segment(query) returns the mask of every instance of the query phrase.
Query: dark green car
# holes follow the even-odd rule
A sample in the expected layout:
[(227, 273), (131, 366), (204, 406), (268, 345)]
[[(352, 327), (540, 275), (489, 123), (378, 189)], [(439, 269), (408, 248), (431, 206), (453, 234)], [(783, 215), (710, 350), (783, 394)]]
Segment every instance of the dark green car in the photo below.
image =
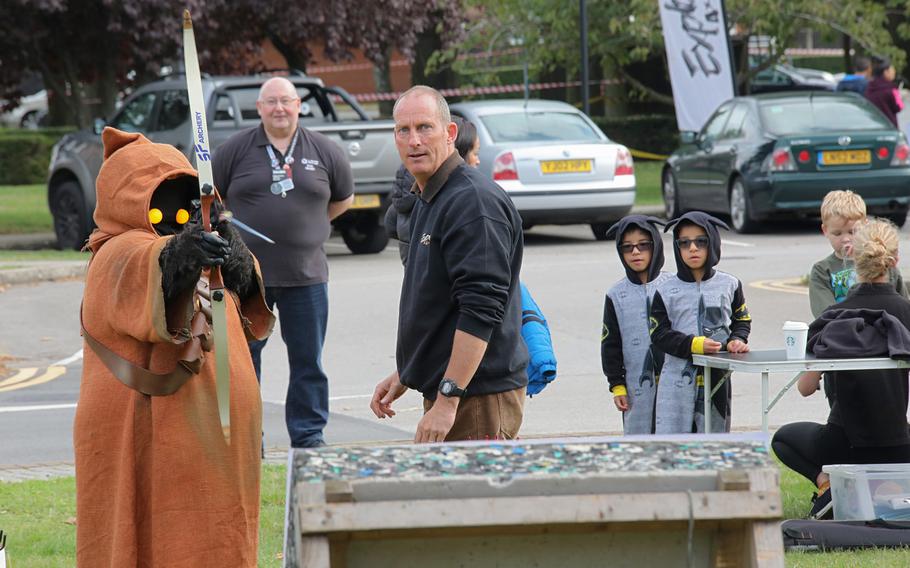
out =
[(901, 227), (905, 222), (910, 201), (910, 148), (904, 135), (868, 101), (854, 94), (815, 92), (789, 92), (735, 98), (721, 104), (699, 133), (681, 132), (682, 145), (667, 160), (662, 173), (662, 188), (666, 214), (670, 219), (688, 210), (700, 210), (730, 215), (733, 229), (741, 233), (758, 231), (763, 220), (785, 216), (800, 217), (818, 216), (821, 201), (830, 190), (850, 189), (864, 197), (869, 214), (887, 217)]

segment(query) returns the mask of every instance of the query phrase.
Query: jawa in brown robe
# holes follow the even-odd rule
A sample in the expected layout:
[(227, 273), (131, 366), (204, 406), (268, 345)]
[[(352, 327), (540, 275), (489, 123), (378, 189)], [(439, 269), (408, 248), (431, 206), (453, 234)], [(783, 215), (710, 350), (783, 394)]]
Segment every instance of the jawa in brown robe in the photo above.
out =
[[(77, 563), (82, 568), (167, 567), (255, 567), (257, 562), (260, 479), (261, 399), (246, 340), (268, 336), (275, 320), (265, 304), (258, 267), (232, 226), (223, 221), (216, 226), (221, 236), (203, 233), (198, 218), (186, 222), (191, 199), (198, 196), (197, 174), (185, 157), (172, 146), (152, 143), (143, 136), (107, 128), (102, 135), (105, 159), (97, 180), (96, 229), (88, 240), (91, 253), (81, 313), (85, 339), (83, 374), (74, 428), (77, 495)], [(230, 365), (230, 446), (226, 442), (220, 425), (216, 395), (214, 354), (208, 351), (207, 322), (199, 313), (206, 300), (194, 290), (211, 265), (220, 265), (228, 295), (226, 304)], [(147, 395), (165, 381), (182, 372), (190, 377), (171, 395)], [(131, 377), (143, 392), (126, 385)]]

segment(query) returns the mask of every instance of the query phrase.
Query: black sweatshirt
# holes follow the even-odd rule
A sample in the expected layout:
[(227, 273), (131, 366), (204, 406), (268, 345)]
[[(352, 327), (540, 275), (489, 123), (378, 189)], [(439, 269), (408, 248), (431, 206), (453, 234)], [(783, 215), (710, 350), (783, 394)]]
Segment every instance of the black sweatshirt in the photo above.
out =
[[(829, 415), (828, 422), (843, 427), (853, 447), (895, 446), (909, 443), (907, 418), (908, 396), (908, 369), (880, 369), (878, 370), (844, 371), (833, 372), (836, 396), (834, 404)], [(896, 292), (892, 283), (878, 284), (862, 283), (853, 288), (845, 300), (831, 309), (837, 310), (866, 308), (885, 311), (896, 318), (906, 327), (910, 328), (910, 302)], [(813, 324), (811, 338), (821, 330)]]
[(397, 362), (401, 383), (422, 393), (426, 399), (435, 400), (437, 389), (449, 361), (456, 329), (488, 342), (487, 350), (467, 390), (468, 396), (503, 392), (526, 386), (528, 355), (521, 337), (521, 303), (519, 277), (523, 248), (521, 219), (510, 199), (500, 187), (473, 168), (466, 166), (458, 154), (454, 152), (427, 182), (412, 212), (410, 242), (400, 304), (398, 333)]

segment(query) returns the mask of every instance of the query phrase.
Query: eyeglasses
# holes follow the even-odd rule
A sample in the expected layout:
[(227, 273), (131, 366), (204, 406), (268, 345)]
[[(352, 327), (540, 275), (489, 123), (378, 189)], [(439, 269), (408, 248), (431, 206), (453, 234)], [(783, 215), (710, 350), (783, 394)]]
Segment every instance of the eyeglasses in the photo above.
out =
[(641, 252), (650, 252), (653, 248), (653, 241), (643, 241), (636, 243), (624, 243), (619, 246), (620, 250), (623, 254), (628, 254), (633, 252), (633, 250), (637, 249)]
[(300, 99), (298, 98), (283, 97), (279, 99), (272, 98), (261, 100), (262, 104), (267, 107), (272, 108), (276, 107), (279, 103), (283, 107), (288, 107), (292, 105)]
[(686, 249), (690, 248), (693, 243), (696, 245), (697, 249), (706, 249), (710, 242), (707, 236), (699, 236), (694, 239), (684, 238), (677, 239), (676, 243), (679, 249)]

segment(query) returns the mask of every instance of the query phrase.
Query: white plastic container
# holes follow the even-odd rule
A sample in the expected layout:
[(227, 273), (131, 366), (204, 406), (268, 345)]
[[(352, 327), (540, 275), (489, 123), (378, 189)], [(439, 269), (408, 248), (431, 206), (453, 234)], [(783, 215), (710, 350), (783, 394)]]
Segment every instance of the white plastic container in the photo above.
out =
[(787, 359), (792, 360), (805, 359), (807, 340), (809, 326), (805, 322), (793, 321), (786, 321), (782, 328)]
[(835, 520), (873, 520), (879, 518), (894, 520), (910, 520), (910, 464), (864, 464), (860, 465), (831, 465), (823, 467), (823, 471), (830, 475), (830, 479)]

